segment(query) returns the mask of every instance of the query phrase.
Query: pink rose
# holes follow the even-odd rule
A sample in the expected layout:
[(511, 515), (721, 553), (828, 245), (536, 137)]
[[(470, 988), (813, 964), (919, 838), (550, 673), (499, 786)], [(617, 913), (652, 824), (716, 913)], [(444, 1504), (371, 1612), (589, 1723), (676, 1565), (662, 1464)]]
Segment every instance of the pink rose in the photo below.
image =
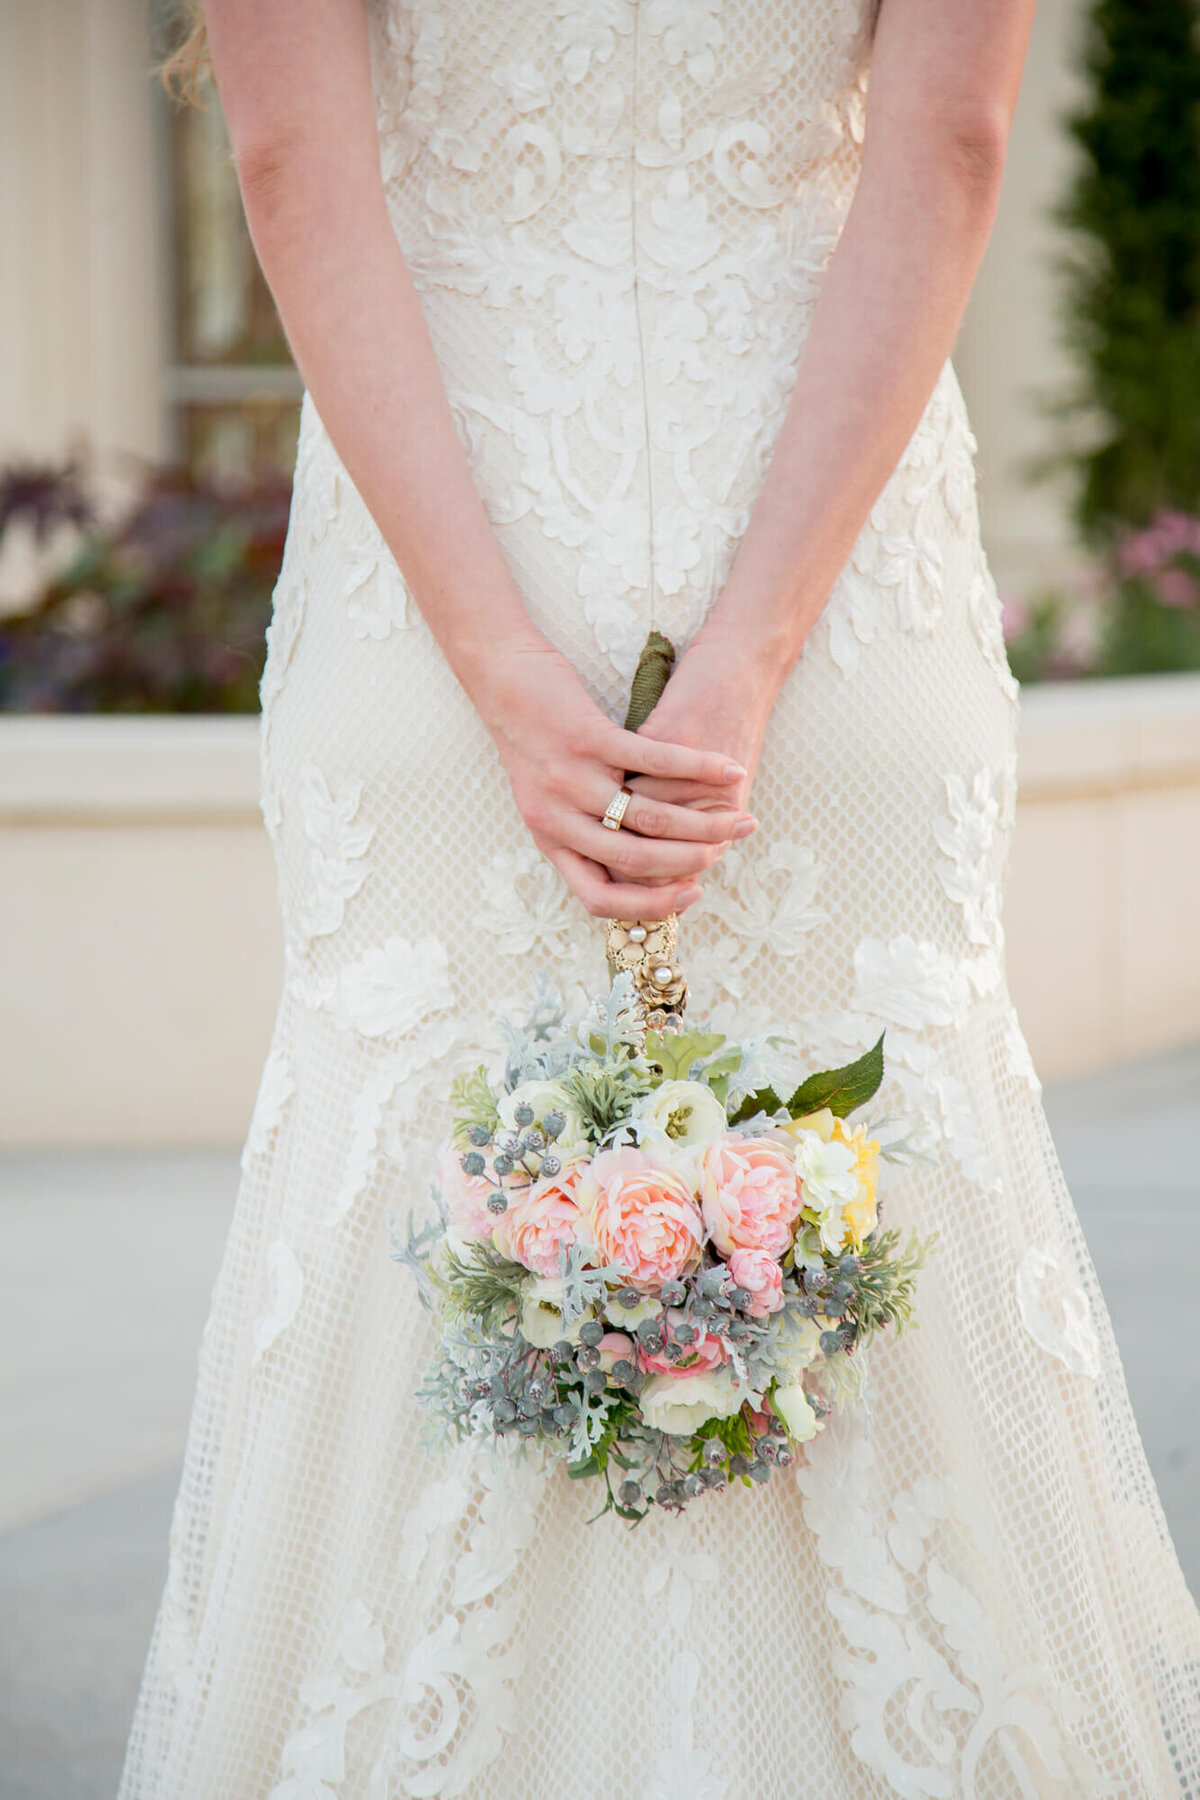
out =
[(460, 1154), (450, 1141), (441, 1147), (436, 1164), (437, 1181), (455, 1231), (463, 1238), (478, 1240), (490, 1240), (497, 1220), (487, 1208), (486, 1202), (495, 1185), (484, 1176), (468, 1177), (461, 1167)]
[(601, 1152), (584, 1168), (576, 1188), (580, 1207), (588, 1213), (601, 1261), (620, 1264), (633, 1285), (653, 1291), (684, 1274), (700, 1260), (703, 1225), (698, 1205), (683, 1177), (661, 1159), (640, 1149), (626, 1148)]
[(515, 1198), (510, 1194), (508, 1208), (496, 1221), (493, 1234), (496, 1248), (504, 1255), (542, 1276), (555, 1277), (560, 1275), (560, 1250), (581, 1239), (589, 1240), (587, 1222), (576, 1200), (575, 1193), (579, 1164), (574, 1164), (557, 1177), (540, 1179)]
[[(696, 1335), (691, 1343), (679, 1345), (683, 1354), (674, 1362), (661, 1352), (652, 1353), (639, 1349), (638, 1363), (645, 1369), (669, 1375), (683, 1375), (718, 1367), (728, 1359), (728, 1352), (724, 1343), (715, 1335), (694, 1327)], [(666, 1323), (673, 1335), (675, 1327), (684, 1321), (685, 1316), (682, 1310), (671, 1308), (666, 1312)]]
[(763, 1137), (747, 1138), (729, 1134), (706, 1147), (701, 1157), (699, 1187), (705, 1225), (719, 1252), (727, 1258), (735, 1249), (760, 1250), (779, 1257), (789, 1247), (802, 1198), (789, 1144)]
[(635, 1347), (633, 1340), (624, 1333), (611, 1331), (605, 1333), (597, 1346), (600, 1352), (600, 1367), (606, 1372), (610, 1372), (616, 1362), (624, 1360), (632, 1361)]
[(750, 1305), (745, 1309), (752, 1317), (763, 1318), (780, 1309), (783, 1303), (782, 1280), (782, 1269), (776, 1258), (766, 1251), (751, 1249), (734, 1249), (728, 1259), (728, 1267), (735, 1282), (752, 1296)]

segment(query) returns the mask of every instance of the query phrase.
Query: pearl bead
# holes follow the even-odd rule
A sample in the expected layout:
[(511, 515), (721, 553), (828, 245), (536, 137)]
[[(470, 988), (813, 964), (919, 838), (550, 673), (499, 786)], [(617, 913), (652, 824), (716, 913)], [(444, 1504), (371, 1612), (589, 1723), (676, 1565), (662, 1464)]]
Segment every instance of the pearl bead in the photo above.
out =
[(670, 966), (662, 965), (653, 970), (653, 978), (656, 984), (661, 987), (668, 987), (673, 979), (673, 971)]
[(647, 934), (646, 928), (641, 925), (635, 925), (629, 929), (629, 939), (634, 943), (640, 944), (645, 941)]

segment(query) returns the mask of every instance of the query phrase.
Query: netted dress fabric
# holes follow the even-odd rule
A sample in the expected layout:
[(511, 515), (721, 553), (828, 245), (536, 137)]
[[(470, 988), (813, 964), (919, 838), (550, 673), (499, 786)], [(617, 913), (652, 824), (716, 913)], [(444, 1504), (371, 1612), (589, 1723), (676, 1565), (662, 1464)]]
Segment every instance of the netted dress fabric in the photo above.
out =
[[(168, 1578), (129, 1748), (121, 1800), (611, 1800), (1163, 1800), (1200, 1795), (1200, 1633), (1135, 1427), (1107, 1315), (1045, 1123), (1037, 1079), (1005, 986), (1000, 893), (1014, 812), (1016, 701), (977, 519), (973, 436), (949, 361), (775, 708), (753, 797), (760, 832), (726, 857), (682, 927), (695, 1014), (731, 1031), (786, 1031), (827, 1067), (887, 1035), (888, 1075), (877, 1109), (916, 1124), (907, 1163), (886, 1170), (887, 1221), (941, 1234), (919, 1288), (920, 1329), (872, 1350), (864, 1400), (807, 1446), (795, 1472), (626, 1530), (560, 1471), (423, 1449), (413, 1393), (433, 1338), (408, 1276), (389, 1256), (389, 1227), (425, 1202), (452, 1077), (497, 1049), (496, 1013), (523, 1005), (540, 969), (571, 990), (603, 983), (602, 934), (529, 842), (491, 743), (445, 663), (310, 402), (304, 402), (294, 501), (263, 686), (263, 796), (286, 924), (286, 988), (244, 1155), (241, 1192), (206, 1331)], [(381, 171), (480, 492), (533, 615), (615, 717), (651, 622), (684, 647), (720, 591), (782, 419), (817, 292), (859, 175), (873, 8), (867, 0), (371, 0)]]

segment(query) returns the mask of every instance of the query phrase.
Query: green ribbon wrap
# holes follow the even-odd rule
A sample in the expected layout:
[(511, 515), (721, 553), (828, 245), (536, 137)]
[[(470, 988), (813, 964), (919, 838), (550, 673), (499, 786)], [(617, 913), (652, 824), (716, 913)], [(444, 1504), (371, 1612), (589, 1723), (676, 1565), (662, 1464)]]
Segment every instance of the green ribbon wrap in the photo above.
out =
[(626, 730), (636, 732), (653, 711), (664, 691), (675, 661), (675, 650), (670, 641), (661, 633), (652, 629), (640, 655), (632, 681), (629, 705), (624, 724)]

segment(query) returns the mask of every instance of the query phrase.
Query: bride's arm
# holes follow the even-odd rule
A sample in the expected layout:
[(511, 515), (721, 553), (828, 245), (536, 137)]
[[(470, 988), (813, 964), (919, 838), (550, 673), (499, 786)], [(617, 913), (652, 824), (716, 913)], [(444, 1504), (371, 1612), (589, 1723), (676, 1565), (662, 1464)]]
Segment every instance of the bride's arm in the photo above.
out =
[[(730, 838), (753, 827), (726, 798), (744, 773), (726, 755), (625, 734), (592, 702), (571, 667), (534, 628), (491, 528), (457, 434), (419, 301), (389, 221), (381, 176), (363, 0), (206, 0), (212, 55), (253, 240), (306, 386), (350, 476), (367, 504), (451, 666), (495, 739), (519, 806), (536, 842), (594, 914), (655, 917), (698, 898), (697, 877)], [(707, 813), (638, 798), (621, 832), (604, 831), (598, 820), (627, 770), (680, 779), (679, 798), (688, 799), (694, 783), (715, 784), (719, 810)]]
[[(863, 160), (855, 195), (820, 288), (782, 430), (725, 588), (646, 728), (683, 741), (720, 745), (752, 768), (771, 707), (877, 498), (915, 430), (956, 335), (991, 228), (1035, 0), (882, 0), (871, 60)], [(655, 792), (671, 792), (657, 783), (637, 783)]]

